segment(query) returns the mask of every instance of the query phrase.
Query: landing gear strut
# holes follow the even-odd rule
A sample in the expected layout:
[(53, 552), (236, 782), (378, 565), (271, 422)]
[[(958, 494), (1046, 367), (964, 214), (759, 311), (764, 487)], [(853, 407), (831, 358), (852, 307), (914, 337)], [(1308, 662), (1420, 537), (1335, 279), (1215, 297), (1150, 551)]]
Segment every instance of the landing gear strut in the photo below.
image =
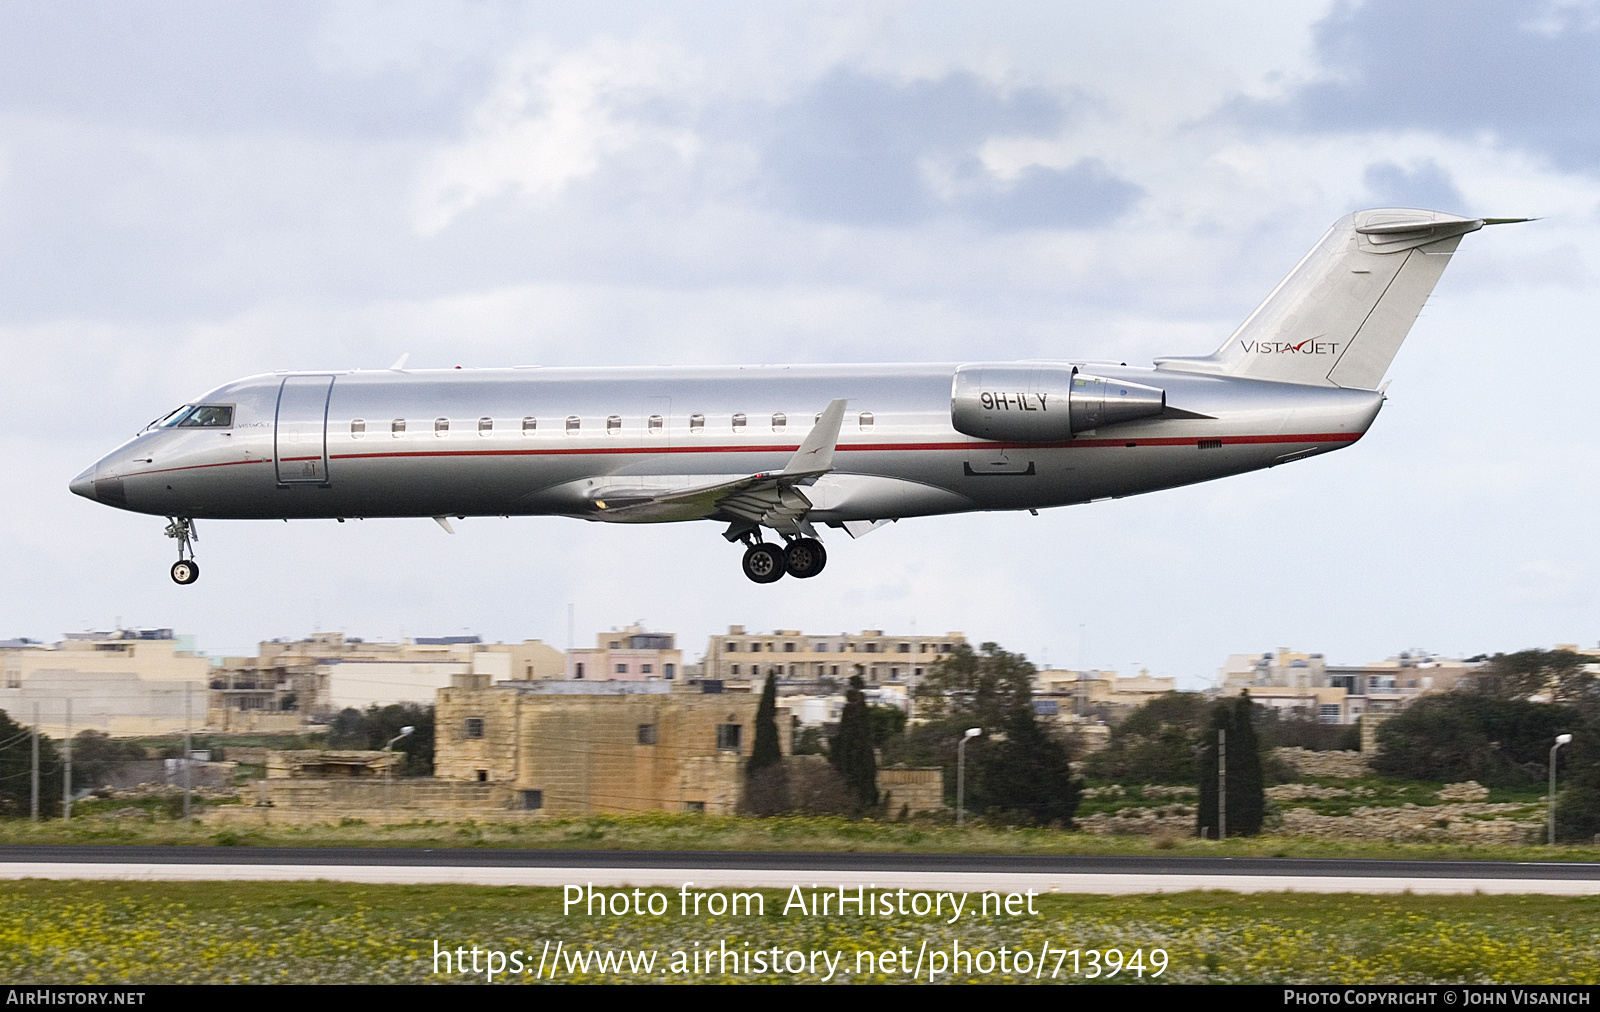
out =
[(199, 578), (200, 568), (194, 560), (193, 543), (198, 541), (197, 529), (192, 519), (168, 517), (169, 523), (165, 531), (166, 536), (178, 540), (179, 560), (171, 567), (170, 574), (174, 582), (180, 585), (192, 584)]

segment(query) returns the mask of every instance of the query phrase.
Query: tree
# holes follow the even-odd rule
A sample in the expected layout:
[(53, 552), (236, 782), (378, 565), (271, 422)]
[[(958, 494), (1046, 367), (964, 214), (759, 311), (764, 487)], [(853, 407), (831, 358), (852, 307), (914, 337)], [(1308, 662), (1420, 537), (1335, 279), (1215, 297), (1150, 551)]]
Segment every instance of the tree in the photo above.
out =
[(331, 748), (378, 750), (399, 734), (403, 726), (414, 726), (415, 732), (396, 742), (394, 748), (403, 755), (401, 771), (405, 776), (432, 776), (433, 770), (435, 723), (434, 707), (411, 704), (392, 704), (384, 707), (370, 706), (364, 712), (349, 707), (341, 711), (330, 725), (327, 744)]
[(1573, 743), (1558, 752), (1558, 774), (1561, 785), (1557, 800), (1556, 821), (1557, 840), (1591, 842), (1600, 831), (1600, 728), (1589, 725), (1574, 733)]
[(1583, 723), (1580, 713), (1569, 707), (1468, 693), (1454, 693), (1423, 698), (1378, 728), (1380, 751), (1370, 764), (1377, 773), (1404, 779), (1455, 783), (1470, 779), (1493, 787), (1539, 782), (1547, 776), (1548, 752), (1556, 735), (1578, 729)]
[(876, 765), (863, 680), (859, 675), (853, 675), (850, 679), (838, 732), (832, 741), (831, 758), (844, 780), (848, 793), (859, 806), (869, 807), (877, 804)]
[(1585, 718), (1592, 719), (1600, 715), (1600, 695), (1595, 676), (1584, 669), (1593, 659), (1572, 651), (1531, 649), (1509, 654), (1495, 654), (1471, 679), (1467, 686), (1476, 693), (1498, 699), (1527, 701), (1536, 695), (1553, 703), (1574, 705), (1583, 711)]
[(1088, 757), (1085, 761), (1086, 772), (1097, 778), (1138, 784), (1194, 784), (1199, 774), (1195, 760), (1210, 711), (1200, 693), (1170, 692), (1153, 698), (1137, 708), (1112, 729), (1106, 747)]
[[(0, 816), (28, 818), (30, 814), (31, 796), (31, 729), (15, 722), (4, 711), (0, 711)], [(41, 734), (39, 738), (40, 800), (41, 818), (59, 816), (63, 772), (61, 758), (55, 742)]]
[(967, 744), (967, 808), (1026, 820), (1041, 825), (1057, 822), (1069, 826), (1079, 798), (1066, 745), (1052, 738), (1036, 719), (1031, 696), (1035, 668), (1023, 655), (1010, 653), (991, 641), (975, 651), (966, 644), (937, 661), (916, 691), (917, 714), (925, 720), (895, 742), (891, 755), (897, 759), (921, 765), (940, 765), (945, 771), (947, 797), (953, 798), (959, 745), (966, 729), (976, 726), (988, 732)]
[[(1255, 706), (1243, 690), (1238, 698), (1214, 703), (1199, 752), (1199, 801), (1197, 815), (1197, 830), (1202, 837), (1214, 839), (1220, 837), (1222, 804), (1226, 805), (1226, 833), (1231, 836), (1259, 835), (1265, 815), (1264, 783), (1258, 737), (1254, 726)], [(1225, 756), (1226, 764), (1225, 782), (1221, 777), (1221, 761)], [(1219, 732), (1225, 732), (1224, 749), (1219, 749)], [(1226, 789), (1225, 803), (1220, 796), (1223, 785)]]
[(144, 760), (146, 756), (144, 748), (131, 742), (119, 741), (98, 730), (88, 729), (74, 737), (72, 747), (72, 774), (75, 789), (93, 789), (105, 785), (111, 775), (123, 762)]
[(774, 815), (788, 809), (787, 774), (783, 761), (776, 720), (776, 675), (769, 672), (758, 707), (751, 755), (746, 765), (746, 780), (742, 809), (755, 815)]

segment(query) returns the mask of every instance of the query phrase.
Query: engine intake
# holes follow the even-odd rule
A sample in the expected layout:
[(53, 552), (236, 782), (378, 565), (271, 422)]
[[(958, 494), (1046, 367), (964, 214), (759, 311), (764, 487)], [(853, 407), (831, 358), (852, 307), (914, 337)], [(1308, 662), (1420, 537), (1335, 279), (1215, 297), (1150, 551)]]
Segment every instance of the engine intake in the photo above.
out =
[(1159, 415), (1165, 410), (1165, 392), (1160, 388), (1088, 375), (1069, 365), (963, 365), (956, 370), (952, 390), (952, 424), (957, 431), (977, 438), (1026, 442), (1051, 442), (1071, 439), (1077, 433)]

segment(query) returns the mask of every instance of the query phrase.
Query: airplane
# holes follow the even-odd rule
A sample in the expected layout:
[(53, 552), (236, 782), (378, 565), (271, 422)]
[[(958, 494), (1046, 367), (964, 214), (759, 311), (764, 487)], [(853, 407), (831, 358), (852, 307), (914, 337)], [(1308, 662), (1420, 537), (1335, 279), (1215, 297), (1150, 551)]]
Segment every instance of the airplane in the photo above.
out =
[(187, 586), (200, 576), (194, 553), (198, 519), (431, 518), (450, 533), (450, 517), (556, 515), (613, 523), (719, 522), (726, 540), (744, 544), (743, 572), (754, 583), (818, 576), (828, 560), (818, 528), (840, 529), (854, 539), (901, 518), (978, 511), (1040, 509), (1125, 497), (1275, 466), (1351, 446), (1369, 429), (1385, 398), (1384, 374), (1463, 236), (1483, 227), (1529, 219), (1468, 218), (1420, 209), (1378, 208), (1343, 216), (1211, 356), (1157, 358), (1152, 367), (1070, 360), (933, 364), (407, 370), (405, 355), (388, 370), (277, 372), (229, 382), (166, 414), (69, 482), (73, 493), (116, 508), (165, 517), (179, 551), (170, 578)]

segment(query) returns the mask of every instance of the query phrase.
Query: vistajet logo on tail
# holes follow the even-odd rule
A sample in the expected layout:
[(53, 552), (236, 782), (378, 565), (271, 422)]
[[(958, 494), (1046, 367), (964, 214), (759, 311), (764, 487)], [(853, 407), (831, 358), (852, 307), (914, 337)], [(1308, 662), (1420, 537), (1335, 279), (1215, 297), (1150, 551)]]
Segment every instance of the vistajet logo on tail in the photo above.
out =
[(1332, 355), (1337, 353), (1337, 349), (1341, 346), (1341, 342), (1321, 342), (1314, 338), (1310, 338), (1297, 343), (1260, 341), (1254, 342), (1242, 342), (1243, 352), (1261, 354), (1287, 354)]

